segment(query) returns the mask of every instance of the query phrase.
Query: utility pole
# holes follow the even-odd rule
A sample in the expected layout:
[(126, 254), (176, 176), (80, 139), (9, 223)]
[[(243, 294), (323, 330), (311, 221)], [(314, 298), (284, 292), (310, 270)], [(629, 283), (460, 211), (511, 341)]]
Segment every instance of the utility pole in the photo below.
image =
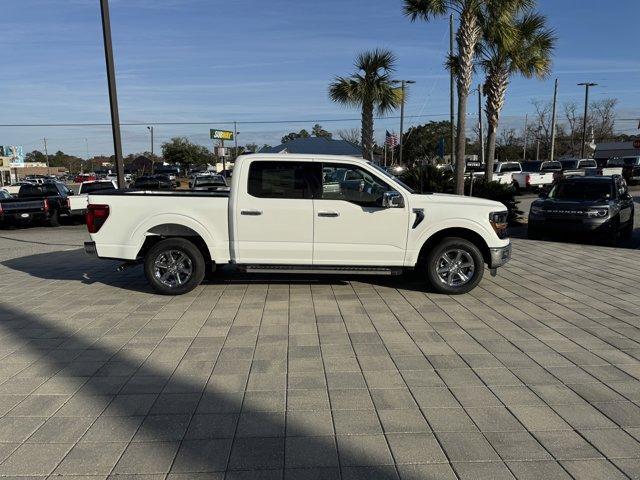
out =
[(49, 169), (49, 159), (47, 147), (47, 139), (45, 138), (43, 138), (44, 144), (45, 155), (46, 161), (47, 169)]
[[(453, 70), (450, 70), (450, 135), (451, 147), (450, 156), (451, 164), (455, 166), (456, 165), (455, 152), (455, 141), (454, 118), (455, 103), (454, 96), (454, 77)], [(453, 57), (454, 45), (454, 19), (453, 14), (450, 14), (450, 44), (449, 55)]]
[(528, 118), (528, 114), (525, 115), (524, 130), (524, 137), (523, 156), (523, 161), (526, 161), (527, 141), (527, 136)]
[(400, 125), (399, 150), (399, 156), (398, 163), (403, 166), (403, 146), (404, 124), (404, 113), (405, 103), (406, 89), (406, 85), (415, 83), (415, 81), (409, 80), (394, 80), (393, 83), (401, 83), (401, 102)]
[(485, 159), (484, 136), (483, 130), (482, 109), (482, 86), (478, 84), (478, 109), (479, 131), (479, 138), (480, 156), (481, 164), (485, 164)]
[(555, 152), (556, 122), (556, 110), (557, 102), (558, 84), (558, 80), (556, 77), (555, 81), (553, 101), (552, 117), (551, 134), (551, 140), (549, 160), (552, 161), (554, 160)]
[[(89, 149), (88, 138), (85, 138), (86, 155), (86, 159), (88, 162), (89, 158)], [(92, 173), (93, 171), (93, 163), (91, 160), (90, 165), (90, 169)]]
[(105, 56), (110, 105), (112, 130), (118, 185), (119, 188), (125, 188), (124, 172), (122, 152), (122, 147), (118, 106), (116, 84), (115, 68), (113, 56), (112, 42), (108, 0), (100, 0)]
[(154, 169), (154, 127), (152, 126), (147, 126), (147, 128), (150, 132), (150, 143), (151, 151), (150, 149), (151, 157), (151, 172), (153, 175)]
[(536, 161), (539, 161), (540, 153), (540, 140), (541, 126), (538, 126), (537, 135), (537, 139), (536, 137), (537, 142), (536, 151)]
[(238, 143), (237, 134), (238, 136), (237, 127), (237, 121), (234, 121), (234, 161), (236, 157), (237, 159), (238, 153)]
[(581, 158), (585, 159), (586, 155), (586, 137), (587, 123), (588, 109), (589, 91), (590, 87), (599, 85), (597, 83), (586, 82), (582, 83), (579, 83), (578, 86), (585, 86), (585, 100), (584, 107), (583, 128), (582, 137)]

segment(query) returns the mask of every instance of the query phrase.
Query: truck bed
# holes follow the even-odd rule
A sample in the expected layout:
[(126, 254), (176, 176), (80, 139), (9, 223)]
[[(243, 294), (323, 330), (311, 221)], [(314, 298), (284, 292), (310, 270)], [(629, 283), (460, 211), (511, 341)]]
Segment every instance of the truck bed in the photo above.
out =
[(147, 237), (151, 235), (162, 235), (169, 236), (176, 232), (189, 233), (190, 230), (202, 237), (210, 250), (212, 258), (228, 261), (230, 257), (229, 244), (228, 192), (156, 191), (138, 191), (124, 189), (90, 194), (88, 204), (104, 204), (109, 205), (109, 215), (103, 227), (93, 237), (97, 245), (97, 252), (100, 257), (132, 260), (136, 259)]

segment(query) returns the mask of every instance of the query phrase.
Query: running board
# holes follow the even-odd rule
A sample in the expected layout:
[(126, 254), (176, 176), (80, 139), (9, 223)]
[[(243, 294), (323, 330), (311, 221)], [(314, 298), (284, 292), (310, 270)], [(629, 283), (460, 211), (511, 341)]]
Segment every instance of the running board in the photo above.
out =
[(249, 273), (278, 273), (301, 274), (331, 274), (338, 275), (342, 274), (365, 275), (398, 275), (402, 274), (404, 269), (401, 267), (369, 267), (347, 266), (307, 266), (285, 265), (236, 265), (239, 270)]

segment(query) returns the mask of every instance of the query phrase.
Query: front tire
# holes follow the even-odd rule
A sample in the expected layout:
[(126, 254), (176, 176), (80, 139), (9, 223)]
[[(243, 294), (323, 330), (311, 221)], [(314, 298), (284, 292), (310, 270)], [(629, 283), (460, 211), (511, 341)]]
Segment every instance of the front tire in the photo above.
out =
[(171, 238), (160, 241), (147, 252), (144, 259), (144, 269), (146, 278), (155, 291), (164, 295), (181, 295), (189, 292), (201, 283), (205, 274), (205, 261), (201, 252), (192, 242), (182, 238)]
[(467, 240), (455, 237), (450, 237), (444, 239), (434, 248), (429, 253), (426, 260), (426, 268), (427, 278), (432, 287), (439, 293), (454, 295), (467, 293), (476, 287), (483, 277), (484, 271), (484, 260), (481, 252), (474, 244)]

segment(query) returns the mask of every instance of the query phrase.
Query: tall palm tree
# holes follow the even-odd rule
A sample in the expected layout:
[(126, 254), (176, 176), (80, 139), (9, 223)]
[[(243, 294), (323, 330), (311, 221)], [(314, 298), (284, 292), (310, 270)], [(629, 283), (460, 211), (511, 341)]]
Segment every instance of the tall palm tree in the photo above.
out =
[(337, 76), (329, 86), (329, 95), (332, 101), (345, 105), (361, 107), (362, 125), (361, 130), (363, 157), (370, 160), (373, 156), (374, 134), (374, 110), (379, 115), (383, 115), (399, 106), (399, 98), (393, 86), (391, 75), (395, 69), (396, 58), (392, 51), (377, 49), (371, 51), (363, 52), (358, 55), (354, 65), (357, 71), (348, 77)]
[(459, 15), (459, 25), (456, 35), (457, 52), (454, 58), (449, 59), (448, 68), (452, 68), (456, 77), (458, 101), (458, 113), (455, 151), (456, 157), (456, 193), (464, 194), (464, 176), (466, 145), (466, 119), (467, 101), (473, 76), (475, 52), (481, 37), (480, 10), (488, 0), (404, 0), (404, 13), (413, 21), (420, 19), (426, 21), (443, 16), (451, 12)]
[(512, 17), (505, 26), (504, 11), (497, 13), (494, 9), (495, 5), (489, 5), (482, 20), (483, 26), (483, 39), (480, 49), (480, 64), (486, 74), (483, 90), (486, 97), (486, 111), (488, 123), (486, 178), (492, 178), (497, 134), (501, 111), (503, 107), (510, 78), (515, 75), (521, 75), (526, 78), (536, 77), (542, 79), (551, 72), (552, 55), (556, 41), (555, 33), (547, 25), (546, 17), (530, 10), (529, 5), (519, 4), (511, 11)]

